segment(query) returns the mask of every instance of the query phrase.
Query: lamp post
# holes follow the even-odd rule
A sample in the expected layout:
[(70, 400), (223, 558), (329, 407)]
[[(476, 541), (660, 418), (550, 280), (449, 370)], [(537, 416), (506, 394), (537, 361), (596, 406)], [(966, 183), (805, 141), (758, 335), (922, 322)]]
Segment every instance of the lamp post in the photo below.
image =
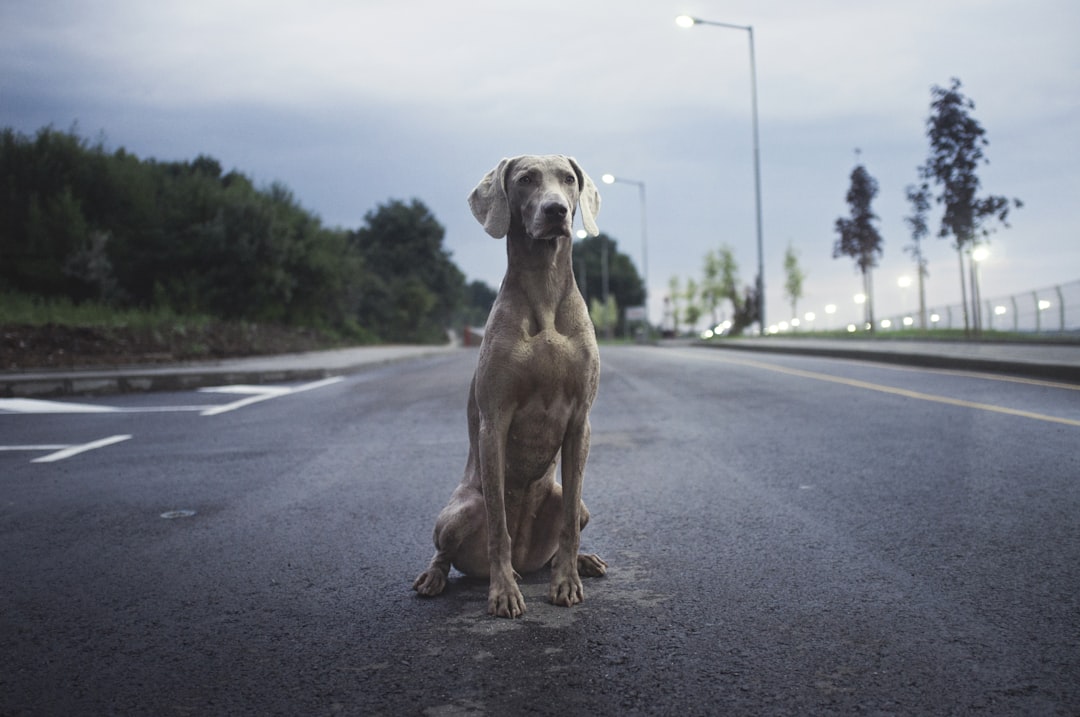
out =
[(604, 174), (601, 178), (605, 184), (622, 183), (637, 185), (639, 192), (641, 223), (642, 251), (642, 275), (644, 292), (645, 324), (649, 327), (648, 314), (648, 273), (647, 240), (646, 201), (646, 187), (643, 181), (624, 178), (609, 174)]
[(749, 39), (753, 141), (757, 248), (758, 258), (758, 273), (756, 283), (758, 307), (759, 330), (761, 335), (765, 334), (764, 264), (763, 255), (762, 216), (759, 139), (756, 76), (756, 68), (752, 27), (704, 20), (686, 15), (681, 15), (676, 18), (676, 24), (683, 28), (690, 28), (696, 25), (707, 25), (730, 29), (747, 31)]

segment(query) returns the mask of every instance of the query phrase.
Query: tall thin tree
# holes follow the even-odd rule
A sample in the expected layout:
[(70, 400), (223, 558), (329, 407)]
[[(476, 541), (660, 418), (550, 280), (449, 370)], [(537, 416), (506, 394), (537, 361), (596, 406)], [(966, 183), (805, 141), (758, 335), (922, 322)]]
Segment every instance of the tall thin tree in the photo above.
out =
[(878, 218), (871, 208), (872, 199), (878, 194), (878, 184), (861, 163), (851, 173), (851, 183), (846, 198), (851, 214), (850, 218), (838, 218), (834, 227), (839, 236), (834, 246), (833, 258), (848, 256), (855, 260), (856, 265), (862, 276), (865, 296), (865, 319), (870, 331), (874, 330), (872, 271), (882, 253), (883, 240), (875, 225)]
[(798, 262), (798, 253), (789, 242), (784, 257), (784, 268), (785, 278), (784, 289), (786, 298), (790, 301), (792, 317), (797, 320), (797, 303), (803, 296), (803, 287), (805, 275)]
[(928, 276), (928, 262), (922, 250), (922, 241), (929, 233), (927, 221), (927, 213), (930, 207), (929, 187), (925, 183), (920, 186), (909, 185), (906, 189), (906, 196), (912, 208), (912, 213), (903, 219), (911, 231), (912, 243), (905, 246), (904, 251), (910, 254), (916, 263), (918, 284), (920, 328), (926, 331), (927, 323), (925, 296), (925, 280)]
[[(994, 230), (994, 221), (1008, 228), (1009, 210), (1023, 206), (1021, 200), (992, 195), (978, 198), (980, 183), (976, 170), (979, 165), (988, 163), (983, 150), (989, 144), (982, 125), (971, 116), (975, 103), (962, 93), (960, 79), (953, 78), (948, 88), (932, 87), (931, 114), (927, 121), (927, 134), (930, 144), (930, 152), (926, 164), (919, 168), (921, 178), (940, 187), (942, 192), (935, 197), (936, 202), (945, 206), (938, 237), (953, 237), (959, 260), (965, 332), (979, 329), (975, 296), (977, 291), (974, 264), (970, 259), (971, 251)], [(972, 304), (972, 310), (969, 315), (964, 259), (965, 252), (969, 255)]]

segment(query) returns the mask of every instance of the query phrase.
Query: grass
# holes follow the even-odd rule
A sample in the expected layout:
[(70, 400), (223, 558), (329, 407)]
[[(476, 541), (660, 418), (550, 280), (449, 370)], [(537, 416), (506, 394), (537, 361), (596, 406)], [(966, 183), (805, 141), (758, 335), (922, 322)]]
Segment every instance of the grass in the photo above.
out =
[(119, 309), (95, 302), (76, 303), (67, 298), (44, 298), (12, 292), (0, 292), (0, 325), (44, 326), (49, 325), (80, 327), (149, 329), (166, 327), (170, 329), (199, 329), (215, 321), (211, 317), (199, 315), (180, 315), (168, 308), (142, 309)]

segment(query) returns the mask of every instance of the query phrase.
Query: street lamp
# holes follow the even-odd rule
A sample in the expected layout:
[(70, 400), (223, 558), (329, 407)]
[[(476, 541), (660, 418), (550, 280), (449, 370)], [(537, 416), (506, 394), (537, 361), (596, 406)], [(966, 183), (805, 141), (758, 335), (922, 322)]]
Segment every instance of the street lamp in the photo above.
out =
[(676, 24), (683, 28), (691, 28), (696, 25), (707, 25), (731, 29), (748, 31), (749, 41), (752, 113), (756, 222), (756, 230), (758, 261), (758, 272), (756, 284), (758, 303), (759, 331), (764, 336), (765, 320), (764, 271), (763, 248), (759, 137), (758, 119), (756, 70), (753, 34), (753, 27), (719, 22), (708, 21), (686, 15), (681, 15), (676, 18)]
[(609, 174), (604, 174), (601, 178), (605, 184), (623, 183), (637, 185), (639, 193), (641, 221), (642, 253), (642, 272), (643, 276), (645, 319), (646, 326), (650, 326), (648, 319), (648, 274), (647, 241), (646, 200), (646, 187), (643, 181), (624, 178)]

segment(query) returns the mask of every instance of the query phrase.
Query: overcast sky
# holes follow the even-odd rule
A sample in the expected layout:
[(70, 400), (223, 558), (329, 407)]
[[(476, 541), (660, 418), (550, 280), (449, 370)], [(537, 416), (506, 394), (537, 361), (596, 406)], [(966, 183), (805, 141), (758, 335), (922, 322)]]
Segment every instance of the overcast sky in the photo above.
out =
[[(1023, 199), (1010, 228), (995, 233), (981, 277), (984, 297), (1006, 296), (1080, 279), (1080, 41), (1080, 5), (1070, 0), (714, 1), (547, 0), (541, 3), (476, 0), (135, 1), (5, 0), (0, 4), (0, 125), (29, 134), (48, 124), (148, 158), (183, 161), (204, 153), (266, 185), (279, 180), (328, 225), (356, 229), (366, 213), (391, 199), (421, 199), (447, 229), (446, 245), (468, 278), (499, 285), (506, 251), (474, 222), (464, 198), (484, 173), (506, 155), (554, 153), (573, 155), (600, 186), (603, 203), (598, 223), (643, 270), (639, 193), (632, 184), (601, 185), (604, 172), (645, 182), (647, 188), (648, 280), (654, 322), (671, 276), (700, 276), (704, 253), (726, 242), (734, 249), (743, 282), (753, 282), (756, 266), (748, 32), (713, 27), (677, 28), (678, 14), (754, 27), (759, 101), (767, 317), (770, 323), (791, 317), (783, 292), (783, 254), (792, 245), (807, 276), (799, 314), (837, 303), (839, 322), (857, 316), (851, 298), (862, 286), (850, 258), (832, 259), (835, 219), (848, 213), (844, 199), (857, 155), (881, 186), (874, 205), (886, 245), (875, 279), (878, 316), (915, 306), (916, 296), (897, 287), (898, 277), (915, 272), (902, 247), (910, 242), (904, 189), (926, 157), (930, 88), (959, 77), (989, 140), (990, 165), (979, 169), (984, 192)], [(930, 238), (928, 300), (937, 304), (959, 302), (958, 264), (948, 239)]]

